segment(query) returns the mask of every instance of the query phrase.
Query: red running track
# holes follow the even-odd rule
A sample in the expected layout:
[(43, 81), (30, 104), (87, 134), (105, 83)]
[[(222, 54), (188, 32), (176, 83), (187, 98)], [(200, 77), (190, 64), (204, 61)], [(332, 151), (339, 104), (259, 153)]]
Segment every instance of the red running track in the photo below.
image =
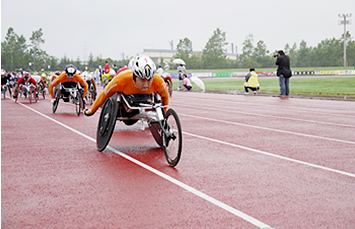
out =
[(253, 96), (180, 92), (174, 92), (170, 105), (178, 112), (183, 127), (183, 151), (181, 160), (176, 168), (170, 168), (167, 164), (162, 150), (158, 148), (149, 130), (141, 130), (141, 125), (137, 124), (130, 127), (118, 122), (108, 149), (101, 153), (96, 150), (95, 139), (99, 112), (91, 117), (77, 116), (73, 105), (60, 102), (57, 113), (53, 114), (49, 98), (30, 105), (26, 100), (17, 104), (8, 99), (1, 101), (2, 227), (7, 228), (307, 228), (355, 228), (355, 107), (353, 102)]

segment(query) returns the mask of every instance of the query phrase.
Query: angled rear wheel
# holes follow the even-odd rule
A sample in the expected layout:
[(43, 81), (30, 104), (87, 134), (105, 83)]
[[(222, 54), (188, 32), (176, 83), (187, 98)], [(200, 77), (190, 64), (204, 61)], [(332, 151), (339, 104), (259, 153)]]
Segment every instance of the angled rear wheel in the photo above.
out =
[(114, 130), (117, 118), (117, 107), (118, 109), (117, 101), (113, 98), (111, 97), (106, 100), (102, 108), (97, 129), (97, 136), (96, 140), (97, 144), (97, 148), (99, 151), (103, 151), (107, 146), (111, 138), (113, 131)]
[(57, 109), (59, 103), (60, 95), (60, 90), (55, 90), (55, 101), (53, 103), (53, 113), (55, 113)]

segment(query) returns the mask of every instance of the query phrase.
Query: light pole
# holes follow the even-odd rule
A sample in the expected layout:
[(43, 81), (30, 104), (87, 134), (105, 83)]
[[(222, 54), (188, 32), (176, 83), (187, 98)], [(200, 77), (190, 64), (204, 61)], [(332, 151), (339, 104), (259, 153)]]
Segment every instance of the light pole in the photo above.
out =
[(339, 25), (344, 24), (344, 33), (343, 37), (344, 41), (344, 67), (348, 66), (347, 65), (346, 56), (346, 24), (351, 24), (351, 20), (348, 20), (345, 18), (353, 16), (352, 15), (352, 14), (339, 14), (337, 15), (341, 18), (344, 18), (344, 20), (339, 21)]

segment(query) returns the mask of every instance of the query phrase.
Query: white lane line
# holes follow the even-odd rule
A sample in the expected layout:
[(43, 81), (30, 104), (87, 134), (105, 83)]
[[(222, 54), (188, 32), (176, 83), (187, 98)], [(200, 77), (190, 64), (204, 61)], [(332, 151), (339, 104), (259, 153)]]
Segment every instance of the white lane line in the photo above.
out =
[(325, 140), (340, 142), (342, 143), (355, 144), (355, 142), (351, 141), (344, 140), (332, 138), (325, 137), (307, 134), (300, 133), (283, 130), (276, 129), (265, 127), (256, 126), (252, 125), (234, 122), (221, 120), (210, 118), (202, 117), (193, 115), (183, 114), (179, 113), (179, 116), (184, 116), (201, 119), (218, 122), (220, 122), (228, 124), (243, 126), (247, 127), (260, 129), (278, 132), (296, 135), (300, 136), (307, 137), (315, 138)]
[[(260, 228), (272, 228), (264, 223), (238, 210), (214, 198), (207, 195), (202, 192), (175, 179), (149, 166), (123, 153), (111, 147), (107, 148), (111, 150), (122, 157), (148, 170), (157, 175), (190, 192), (227, 211), (231, 213)], [(96, 143), (96, 139), (90, 137), (52, 118), (40, 112), (21, 103), (18, 103), (21, 105), (46, 118), (86, 138), (91, 141)]]
[(321, 169), (328, 171), (333, 172), (352, 177), (355, 177), (355, 174), (350, 173), (338, 170), (337, 170), (322, 166), (306, 162), (290, 158), (274, 154), (259, 150), (239, 145), (219, 140), (190, 133), (184, 132), (182, 133), (188, 135), (198, 138), (218, 143), (226, 145), (243, 149), (261, 154), (267, 155), (273, 157), (289, 161), (305, 165), (316, 168)]
[[(346, 110), (347, 113), (350, 113), (348, 114), (340, 114), (335, 112), (339, 112), (339, 109), (335, 110), (331, 110), (323, 107), (301, 107), (292, 105), (286, 108), (281, 108), (277, 107), (278, 112), (279, 111), (283, 111), (290, 112), (290, 109), (295, 110), (298, 112), (305, 113), (312, 113), (318, 115), (324, 115), (324, 114), (337, 117), (342, 116), (349, 117), (353, 117), (352, 113), (351, 115), (352, 110)], [(232, 103), (231, 107), (232, 106), (236, 106), (234, 105), (238, 104), (242, 106), (249, 106), (244, 108), (249, 110), (249, 107), (255, 108), (255, 104), (250, 104), (250, 102), (246, 101), (245, 101), (225, 100), (224, 102)], [(261, 106), (259, 102), (258, 109), (269, 108), (275, 109), (274, 108), (276, 107), (274, 105), (264, 104), (264, 102)], [(210, 101), (214, 101), (220, 104), (222, 100), (208, 99), (209, 103)], [(334, 113), (320, 112), (317, 110), (321, 109), (333, 112)], [(201, 100), (206, 101), (206, 98), (203, 98), (199, 99), (195, 97), (192, 99), (197, 100)], [(350, 103), (352, 102), (346, 101), (345, 100), (346, 103)], [(343, 102), (345, 101), (337, 101), (339, 102)], [(206, 103), (201, 103), (204, 104)]]
[[(349, 127), (355, 128), (355, 125), (344, 124), (340, 124), (336, 123), (319, 121), (314, 120), (310, 120), (294, 118), (284, 117), (280, 116), (268, 115), (264, 114), (252, 113), (236, 111), (229, 111), (227, 112), (242, 114), (258, 116), (266, 117), (270, 117), (280, 119), (284, 119), (298, 121), (316, 123), (323, 124), (340, 126)], [(214, 111), (217, 109), (216, 107), (212, 108), (204, 106), (198, 109), (212, 110)], [(195, 109), (196, 107), (189, 105), (183, 105), (179, 104), (178, 106), (184, 107), (191, 108)]]

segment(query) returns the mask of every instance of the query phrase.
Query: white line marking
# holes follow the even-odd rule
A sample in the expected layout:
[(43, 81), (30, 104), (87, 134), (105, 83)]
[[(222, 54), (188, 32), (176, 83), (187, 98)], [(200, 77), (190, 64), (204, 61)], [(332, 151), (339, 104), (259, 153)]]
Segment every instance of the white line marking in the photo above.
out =
[(252, 125), (234, 122), (229, 121), (219, 120), (211, 118), (202, 117), (193, 115), (183, 114), (179, 113), (179, 116), (186, 116), (201, 119), (218, 122), (221, 122), (229, 124), (244, 126), (254, 128), (278, 132), (285, 133), (302, 136), (306, 137), (310, 137), (315, 138), (326, 140), (339, 142), (351, 144), (355, 144), (355, 142), (344, 140), (331, 138), (318, 136), (314, 135), (300, 133), (283, 130), (276, 129), (265, 127), (256, 126)]
[(350, 173), (338, 170), (333, 169), (318, 165), (302, 161), (274, 154), (259, 150), (231, 143), (214, 139), (207, 137), (202, 136), (190, 133), (184, 132), (183, 131), (184, 134), (192, 136), (198, 138), (215, 142), (243, 149), (262, 154), (266, 155), (285, 160), (301, 164), (316, 168), (322, 169), (324, 170), (333, 172), (352, 177), (355, 177), (355, 174)]
[[(111, 150), (122, 157), (136, 164), (169, 181), (176, 185), (177, 185), (186, 190), (204, 199), (229, 212), (260, 228), (270, 228), (270, 226), (232, 207), (205, 194), (200, 191), (177, 180), (151, 167), (125, 154), (111, 147), (107, 148)], [(94, 139), (68, 126), (40, 112), (21, 103), (18, 103), (21, 105), (46, 118), (72, 131), (96, 143), (96, 139)]]
[[(278, 116), (262, 114), (252, 113), (236, 111), (229, 111), (227, 112), (242, 114), (258, 116), (266, 117), (270, 117), (280, 119), (284, 119), (298, 121), (315, 123), (331, 125), (335, 125), (339, 126), (350, 127), (355, 128), (355, 125), (344, 124), (340, 124), (336, 123), (319, 121), (313, 120), (309, 120), (303, 119), (293, 118)], [(212, 110), (214, 111), (218, 108), (215, 107), (213, 108), (210, 108), (205, 106), (198, 109)], [(184, 105), (180, 105), (180, 104), (177, 106), (192, 108), (197, 108), (193, 106)]]

